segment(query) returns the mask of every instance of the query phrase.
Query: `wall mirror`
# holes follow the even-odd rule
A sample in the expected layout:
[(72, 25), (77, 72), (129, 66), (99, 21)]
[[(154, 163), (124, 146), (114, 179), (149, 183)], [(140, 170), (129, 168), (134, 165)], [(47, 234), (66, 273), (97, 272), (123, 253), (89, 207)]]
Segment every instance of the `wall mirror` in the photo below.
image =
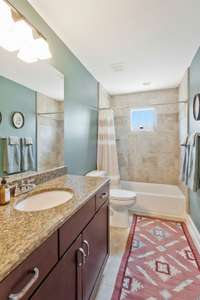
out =
[(200, 94), (196, 94), (194, 97), (193, 102), (193, 115), (195, 120), (198, 121), (200, 120)]
[[(31, 171), (41, 171), (50, 169), (64, 165), (64, 76), (59, 72), (47, 61), (39, 61), (32, 63), (28, 63), (24, 62), (17, 57), (15, 52), (9, 52), (0, 47), (0, 108), (2, 121), (0, 123), (0, 175), (9, 175), (20, 172)], [(9, 137), (18, 137), (20, 141), (26, 138), (27, 143), (32, 143), (33, 155), (32, 165), (27, 166), (25, 161), (25, 168), (18, 167), (17, 172), (13, 172), (16, 168), (6, 169), (6, 164), (13, 164), (13, 161), (8, 162), (8, 157), (5, 158), (5, 140), (7, 141)], [(8, 151), (17, 151), (12, 149)]]

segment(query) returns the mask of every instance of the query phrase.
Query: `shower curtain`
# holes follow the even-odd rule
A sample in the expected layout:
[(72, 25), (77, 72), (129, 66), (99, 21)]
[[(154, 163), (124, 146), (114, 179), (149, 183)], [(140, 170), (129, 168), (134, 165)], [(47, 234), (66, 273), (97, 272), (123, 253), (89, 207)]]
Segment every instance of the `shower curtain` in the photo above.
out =
[(97, 162), (97, 166), (98, 170), (105, 170), (110, 178), (111, 178), (111, 182), (112, 186), (116, 186), (119, 185), (120, 177), (119, 172), (117, 152), (116, 143), (115, 131), (114, 122), (114, 114), (112, 110), (108, 108), (103, 108), (99, 110), (99, 114), (98, 137), (98, 143)]

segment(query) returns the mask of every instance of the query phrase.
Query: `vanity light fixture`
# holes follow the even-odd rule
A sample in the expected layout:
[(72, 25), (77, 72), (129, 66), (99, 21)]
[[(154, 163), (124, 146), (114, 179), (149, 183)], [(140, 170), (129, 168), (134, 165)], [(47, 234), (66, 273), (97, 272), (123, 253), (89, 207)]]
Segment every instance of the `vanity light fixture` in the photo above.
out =
[(33, 40), (33, 36), (31, 27), (23, 20), (19, 20), (21, 21), (13, 22), (13, 26), (7, 31), (0, 32), (0, 45), (5, 49), (11, 52), (17, 51), (18, 50), (29, 41)]
[(12, 26), (14, 21), (12, 17), (12, 13), (10, 8), (6, 3), (5, 1), (1, 0), (0, 3), (0, 11), (1, 29), (3, 28), (5, 30), (9, 30)]
[(48, 59), (52, 57), (48, 44), (45, 37), (36, 29), (10, 4), (8, 0), (0, 0), (0, 46), (5, 49), (11, 52), (18, 51), (17, 57), (23, 61), (27, 63), (31, 63), (36, 62), (39, 60), (43, 60)]

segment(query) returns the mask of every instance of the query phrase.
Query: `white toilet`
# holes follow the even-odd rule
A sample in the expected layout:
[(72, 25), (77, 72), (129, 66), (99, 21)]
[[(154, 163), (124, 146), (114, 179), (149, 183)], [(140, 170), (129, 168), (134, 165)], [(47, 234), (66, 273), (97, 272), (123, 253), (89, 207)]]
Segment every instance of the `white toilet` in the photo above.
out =
[(129, 227), (129, 209), (131, 209), (135, 203), (136, 201), (136, 193), (132, 191), (121, 189), (111, 189), (110, 191), (110, 195), (111, 213), (110, 222), (111, 226), (124, 228)]
[[(111, 213), (110, 220), (111, 226), (125, 228), (129, 227), (129, 209), (132, 208), (136, 201), (136, 193), (132, 191), (122, 189), (118, 188), (111, 188), (110, 191), (110, 203)], [(99, 171), (95, 170), (86, 174), (86, 176), (104, 177), (108, 174), (104, 171)]]

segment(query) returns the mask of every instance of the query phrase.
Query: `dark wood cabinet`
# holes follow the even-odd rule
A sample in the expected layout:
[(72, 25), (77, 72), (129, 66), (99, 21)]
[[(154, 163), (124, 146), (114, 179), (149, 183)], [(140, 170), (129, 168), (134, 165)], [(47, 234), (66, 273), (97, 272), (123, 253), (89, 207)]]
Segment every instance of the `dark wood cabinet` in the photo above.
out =
[[(27, 300), (34, 291), (39, 285), (45, 277), (51, 270), (58, 261), (58, 235), (56, 231), (50, 238), (46, 241), (37, 249), (20, 265), (3, 280), (0, 284), (0, 300), (15, 299), (15, 295), (18, 295), (25, 287), (29, 287), (23, 297), (20, 298), (20, 300)], [(34, 272), (36, 267), (37, 272)]]
[(43, 299), (52, 300), (68, 300), (66, 299), (73, 300), (82, 300), (81, 273), (81, 265), (79, 265), (82, 261), (81, 254), (79, 258), (78, 248), (81, 248), (82, 242), (81, 235), (79, 237), (68, 250), (51, 273), (49, 275), (41, 286), (31, 298), (33, 300), (45, 300)]
[(96, 210), (98, 210), (105, 202), (109, 200), (109, 186), (108, 184), (104, 186), (97, 192), (96, 197)]
[[(100, 189), (95, 196), (88, 200), (86, 204), (81, 208), (45, 242), (37, 249), (18, 267), (0, 283), (0, 300), (12, 300), (16, 299), (25, 300), (83, 300), (92, 300), (100, 279), (107, 258), (109, 254), (109, 185), (107, 184)], [(9, 298), (10, 294), (18, 294), (18, 298), (15, 297)], [(21, 298), (20, 293), (24, 294)]]
[(81, 232), (86, 225), (87, 225), (94, 215), (95, 213), (95, 197), (92, 197), (84, 206), (73, 215), (73, 217), (68, 220), (59, 230), (59, 246), (60, 252), (59, 250), (60, 257), (65, 253), (68, 248), (76, 238)]
[(108, 220), (109, 222), (108, 213), (108, 203), (106, 202), (100, 209), (92, 220), (85, 229), (82, 234), (83, 244), (82, 246), (87, 256), (86, 259), (86, 263), (83, 268), (83, 279), (84, 277), (83, 286), (83, 299), (86, 300), (90, 299), (94, 286), (105, 260), (109, 253), (109, 248), (108, 225)]

